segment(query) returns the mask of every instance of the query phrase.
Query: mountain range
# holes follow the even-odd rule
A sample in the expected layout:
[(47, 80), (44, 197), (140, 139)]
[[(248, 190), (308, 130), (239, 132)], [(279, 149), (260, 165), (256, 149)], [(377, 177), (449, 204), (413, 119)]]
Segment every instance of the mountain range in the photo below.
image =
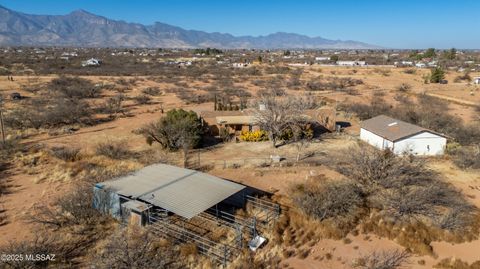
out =
[(189, 30), (163, 23), (157, 22), (152, 25), (145, 25), (110, 19), (81, 10), (77, 10), (65, 15), (35, 15), (18, 12), (0, 6), (0, 46), (65, 46), (88, 47), (126, 47), (201, 48), (212, 47), (226, 49), (251, 48), (264, 49), (284, 49), (291, 48), (314, 49), (379, 49), (380, 47), (356, 41), (331, 40), (319, 37), (310, 37), (298, 34), (279, 32), (263, 36), (234, 36), (230, 34), (216, 32), (212, 33), (194, 30)]

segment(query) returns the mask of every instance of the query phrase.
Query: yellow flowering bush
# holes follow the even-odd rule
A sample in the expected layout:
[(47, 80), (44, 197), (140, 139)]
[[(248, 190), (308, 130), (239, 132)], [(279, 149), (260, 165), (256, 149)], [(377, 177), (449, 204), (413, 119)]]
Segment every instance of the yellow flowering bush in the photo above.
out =
[(266, 131), (261, 130), (257, 130), (255, 131), (242, 131), (240, 135), (240, 139), (243, 141), (252, 142), (266, 141), (268, 140), (268, 136)]

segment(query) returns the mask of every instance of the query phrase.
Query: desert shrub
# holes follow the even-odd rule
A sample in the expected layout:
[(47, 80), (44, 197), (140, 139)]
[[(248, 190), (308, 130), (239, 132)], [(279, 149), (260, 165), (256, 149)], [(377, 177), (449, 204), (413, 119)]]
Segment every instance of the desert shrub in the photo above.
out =
[(353, 218), (357, 217), (361, 212), (364, 206), (364, 200), (362, 191), (355, 183), (348, 181), (327, 181), (329, 182), (316, 183), (310, 182), (303, 185), (296, 186), (297, 190), (294, 190), (294, 200), (297, 206), (301, 209), (308, 215), (312, 216), (320, 220), (333, 219), (336, 221)]
[(388, 114), (391, 108), (385, 101), (385, 100), (379, 97), (373, 97), (370, 104), (353, 103), (346, 103), (339, 106), (340, 109), (348, 113), (352, 113), (356, 114), (359, 119), (364, 120), (380, 115), (384, 114)]
[(403, 84), (400, 84), (397, 88), (398, 91), (402, 92), (406, 92), (412, 88), (412, 86), (411, 85), (406, 83), (401, 83)]
[(102, 142), (96, 145), (95, 150), (96, 154), (99, 155), (105, 156), (112, 159), (125, 159), (131, 157), (132, 153), (128, 148), (128, 145), (123, 141), (110, 141), (106, 142)]
[(187, 103), (188, 104), (200, 104), (208, 102), (213, 101), (212, 97), (208, 94), (197, 93), (191, 90), (184, 89), (176, 92), (176, 96)]
[(286, 74), (290, 72), (292, 70), (288, 67), (284, 66), (273, 65), (275, 66), (269, 66), (265, 68), (265, 73), (268, 74)]
[(333, 168), (348, 179), (333, 181), (319, 181), (296, 186), (291, 192), (296, 206), (302, 210), (305, 214), (319, 220), (324, 227), (334, 226), (337, 232), (344, 235), (355, 227), (359, 227), (363, 232), (372, 232), (395, 240), (403, 246), (418, 253), (431, 254), (432, 250), (430, 243), (435, 240), (444, 240), (458, 242), (478, 237), (480, 222), (479, 210), (466, 199), (460, 191), (441, 179), (440, 175), (427, 167), (422, 159), (412, 156), (397, 156), (388, 151), (380, 151), (363, 147), (350, 149), (338, 152), (332, 156), (324, 157), (322, 163)]
[[(22, 260), (6, 260), (2, 261), (2, 268), (12, 269), (21, 268), (25, 269), (48, 268), (68, 268), (77, 267), (79, 264), (78, 258), (85, 255), (87, 249), (91, 244), (93, 240), (89, 238), (82, 238), (77, 236), (72, 238), (62, 238), (62, 236), (57, 234), (38, 234), (38, 231), (32, 240), (16, 242), (12, 242), (0, 249), (1, 253), (15, 254), (22, 255), (33, 255), (33, 259), (29, 260), (24, 256)], [(43, 255), (44, 259), (39, 259), (34, 255)]]
[(416, 69), (412, 68), (407, 68), (409, 69), (405, 69), (403, 72), (406, 74), (416, 74)]
[[(38, 223), (50, 228), (57, 229), (63, 228), (72, 229), (77, 229), (77, 232), (86, 231), (94, 231), (94, 228), (105, 222), (109, 217), (93, 207), (94, 196), (92, 190), (92, 185), (82, 182), (75, 186), (72, 191), (57, 199), (52, 206), (43, 204), (36, 207), (32, 214), (28, 216), (28, 221), (34, 223)], [(110, 203), (106, 197), (103, 202), (106, 203)]]
[(72, 162), (77, 161), (80, 157), (80, 150), (79, 148), (65, 147), (61, 146), (63, 147), (52, 147), (50, 151), (53, 156), (61, 160), (68, 162)]
[(462, 147), (453, 151), (451, 154), (453, 155), (453, 162), (459, 167), (463, 169), (480, 169), (480, 148), (477, 146), (472, 146), (470, 147)]
[(83, 124), (88, 124), (92, 123), (92, 111), (87, 103), (78, 99), (53, 99), (52, 100), (40, 99), (33, 100), (29, 103), (21, 107), (14, 109), (8, 113), (5, 122), (7, 126), (18, 129), (33, 128), (37, 129), (42, 128), (49, 128), (78, 123)]
[(444, 259), (443, 259), (435, 265), (434, 264), (434, 268), (443, 269), (480, 269), (480, 260), (472, 263), (473, 264), (469, 264), (459, 259), (452, 259), (446, 258)]
[(125, 112), (124, 110), (123, 103), (126, 99), (124, 95), (122, 94), (118, 94), (116, 95), (108, 98), (102, 106), (98, 109), (100, 113), (106, 113), (112, 115), (114, 115)]
[(92, 262), (92, 267), (99, 268), (150, 268), (185, 268), (185, 264), (181, 264), (180, 253), (174, 246), (167, 241), (159, 241), (158, 237), (141, 228), (135, 227), (118, 229), (114, 234), (107, 238), (106, 243), (95, 255)]
[(71, 98), (94, 98), (99, 96), (101, 92), (101, 87), (96, 86), (89, 80), (77, 77), (67, 77), (64, 76), (54, 79), (49, 83), (47, 87), (51, 92), (58, 93), (66, 97)]
[(138, 95), (134, 97), (133, 98), (137, 104), (146, 104), (150, 103), (151, 99), (148, 95), (141, 94), (143, 95)]
[(350, 87), (352, 87), (358, 85), (363, 84), (363, 81), (361, 79), (357, 79), (348, 77), (329, 77), (325, 78), (321, 78), (313, 79), (306, 83), (307, 90), (313, 91), (328, 90), (344, 90)]
[(391, 70), (389, 69), (380, 68), (377, 68), (373, 69), (373, 72), (379, 74), (383, 76), (390, 76), (391, 72)]
[(431, 72), (429, 80), (432, 83), (438, 83), (445, 78), (445, 71), (442, 69), (438, 67), (436, 68), (431, 69)]
[(363, 148), (361, 149), (351, 149), (339, 155), (334, 162), (336, 170), (359, 183), (366, 197), (367, 207), (380, 209), (386, 216), (393, 217), (402, 222), (409, 223), (413, 220), (420, 220), (440, 228), (458, 232), (473, 224), (477, 209), (467, 201), (461, 193), (450, 184), (442, 181), (440, 175), (427, 167), (422, 159), (412, 156), (396, 156), (389, 151), (380, 151), (372, 149)]
[(254, 142), (267, 141), (268, 139), (268, 137), (267, 132), (266, 132), (262, 130), (258, 130), (254, 131), (242, 131), (240, 137), (241, 141)]
[(276, 96), (284, 96), (286, 95), (286, 91), (284, 89), (278, 88), (272, 88), (270, 89), (261, 89), (257, 92), (257, 96), (271, 95)]
[(387, 251), (375, 251), (360, 258), (355, 261), (353, 265), (354, 268), (375, 269), (394, 269), (403, 267), (404, 265), (408, 263), (411, 256), (411, 254), (405, 251), (395, 250), (389, 250)]
[(161, 94), (162, 93), (160, 89), (161, 88), (155, 87), (147, 87), (149, 88), (144, 88), (142, 91), (143, 94), (153, 96), (157, 96)]

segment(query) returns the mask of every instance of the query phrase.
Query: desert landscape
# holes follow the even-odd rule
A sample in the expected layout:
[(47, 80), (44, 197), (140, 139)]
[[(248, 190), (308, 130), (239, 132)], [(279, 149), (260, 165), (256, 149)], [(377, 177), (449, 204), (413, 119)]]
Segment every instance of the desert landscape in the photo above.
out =
[[(118, 177), (157, 162), (198, 169), (210, 174), (262, 190), (272, 195), (270, 200), (280, 205), (282, 209), (277, 221), (265, 233), (268, 243), (252, 255), (246, 252), (227, 264), (228, 268), (370, 268), (367, 263), (377, 259), (412, 268), (478, 268), (480, 185), (478, 142), (480, 113), (477, 105), (480, 100), (479, 87), (470, 78), (480, 76), (480, 72), (446, 69), (444, 77), (449, 84), (432, 83), (427, 78), (434, 72), (426, 68), (374, 65), (349, 67), (315, 63), (316, 51), (298, 52), (313, 60), (311, 64), (293, 65), (284, 52), (226, 51), (210, 57), (193, 50), (151, 52), (145, 56), (143, 50), (131, 50), (125, 55), (107, 50), (77, 50), (78, 58), (103, 57), (101, 66), (82, 67), (77, 60), (48, 65), (51, 69), (45, 70), (45, 61), (59, 61), (56, 57), (72, 49), (46, 49), (45, 55), (53, 55), (53, 60), (29, 50), (41, 62), (18, 59), (18, 49), (10, 48), (3, 51), (1, 85), (3, 118), (6, 137), (2, 148), (1, 245), (5, 253), (20, 249), (45, 248), (64, 256), (51, 266), (86, 266), (104, 252), (111, 255), (106, 248), (119, 232), (128, 234), (116, 220), (88, 211), (91, 188), (95, 183)], [(179, 108), (200, 115), (215, 112), (221, 116), (220, 103), (229, 114), (239, 110), (256, 111), (257, 101), (267, 97), (280, 103), (295, 97), (308, 99), (312, 109), (332, 108), (338, 128), (316, 132), (311, 138), (293, 139), (278, 138), (276, 146), (269, 141), (251, 142), (236, 138), (236, 133), (209, 137), (204, 132), (201, 144), (186, 150), (169, 149), (157, 143), (146, 143), (145, 128)], [(357, 176), (365, 173), (376, 161), (389, 162), (384, 172), (408, 180), (427, 180), (444, 189), (429, 190), (439, 197), (424, 198), (441, 207), (441, 199), (446, 199), (445, 208), (436, 213), (413, 205), (411, 216), (395, 214), (382, 207), (356, 204), (357, 200), (347, 200), (343, 213), (320, 218), (317, 214), (335, 209), (312, 209), (333, 198), (318, 196), (311, 205), (304, 190), (338, 191), (339, 199), (354, 199), (355, 193), (342, 193), (342, 184), (354, 184)], [(449, 137), (446, 155), (433, 157), (405, 157), (387, 156), (359, 140), (360, 121), (382, 114), (413, 120)], [(181, 266), (200, 268), (213, 266), (209, 260), (187, 246), (178, 245)], [(372, 189), (372, 198), (357, 198), (372, 203), (385, 195)], [(457, 202), (461, 208), (451, 216), (442, 214)], [(237, 62), (236, 56), (249, 64), (239, 68), (223, 62)], [(131, 75), (114, 74), (130, 68), (130, 64), (135, 65)], [(381, 57), (386, 53), (367, 52), (368, 57)], [(474, 53), (468, 52), (457, 57), (479, 57)], [(280, 162), (272, 161), (272, 156), (281, 156)], [(71, 250), (69, 244), (83, 246)], [(193, 62), (184, 66), (184, 59)], [(396, 57), (409, 57), (404, 53)]]
[[(407, 1), (395, 6), (362, 1), (359, 7), (346, 1), (281, 5), (266, 1), (247, 3), (196, 2), (186, 0), (135, 5), (126, 1), (116, 3), (80, 1), (47, 4), (10, 2), (12, 8), (0, 7), (0, 268), (169, 268), (288, 269), (323, 268), (368, 269), (480, 269), (480, 50), (472, 48), (478, 43), (468, 30), (476, 27), (468, 13), (478, 9), (476, 2), (435, 5)], [(154, 21), (159, 15), (181, 26)], [(318, 29), (342, 39), (319, 37)], [(217, 32), (227, 27), (238, 30), (235, 34)], [(304, 34), (282, 32), (293, 27)], [(431, 15), (443, 14), (448, 24)], [(82, 8), (90, 8), (105, 15), (97, 15)], [(191, 30), (198, 26), (212, 31)]]

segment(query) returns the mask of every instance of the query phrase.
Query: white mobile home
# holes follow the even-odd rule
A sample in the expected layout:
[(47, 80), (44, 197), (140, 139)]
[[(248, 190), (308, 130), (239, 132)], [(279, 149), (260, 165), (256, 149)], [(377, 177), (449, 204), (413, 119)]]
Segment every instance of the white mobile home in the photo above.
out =
[(416, 155), (443, 155), (447, 141), (445, 136), (424, 128), (386, 116), (381, 115), (362, 122), (360, 132), (360, 139), (377, 148), (382, 150), (389, 149), (399, 155), (409, 153)]

